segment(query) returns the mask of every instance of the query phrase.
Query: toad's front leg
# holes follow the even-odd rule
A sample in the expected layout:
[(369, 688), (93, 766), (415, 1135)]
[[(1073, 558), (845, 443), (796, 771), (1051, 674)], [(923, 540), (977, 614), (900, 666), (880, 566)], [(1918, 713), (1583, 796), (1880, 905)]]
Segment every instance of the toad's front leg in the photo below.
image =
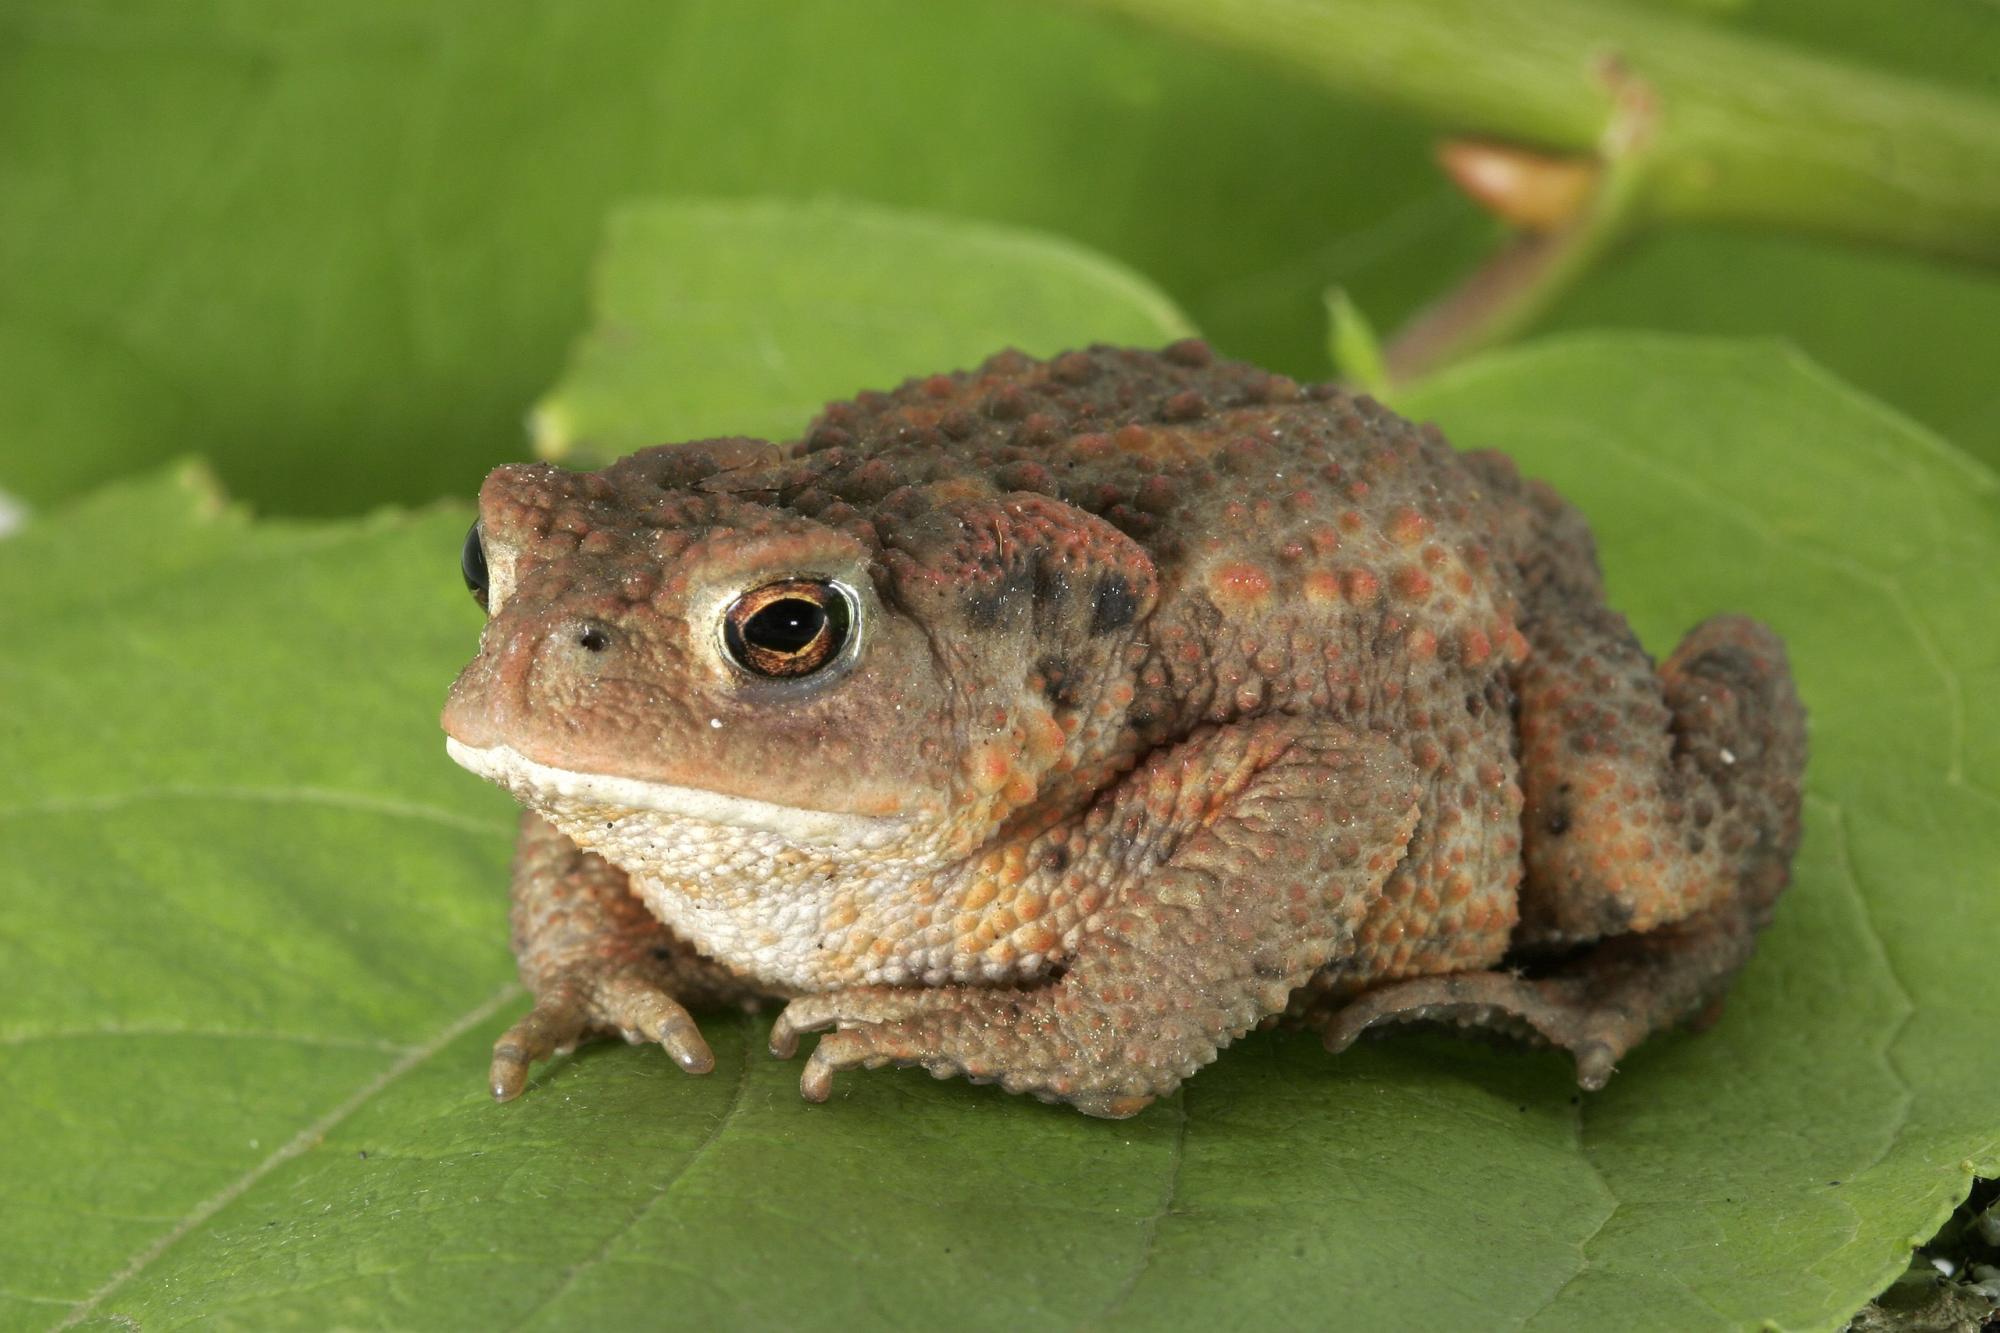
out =
[(754, 1000), (757, 988), (679, 942), (630, 892), (626, 874), (579, 847), (537, 815), (523, 817), (513, 874), (512, 936), (521, 976), (535, 997), (531, 1012), (506, 1032), (495, 1045), (488, 1079), (495, 1098), (505, 1101), (521, 1094), (532, 1063), (567, 1051), (588, 1035), (617, 1034), (632, 1042), (657, 1042), (691, 1074), (712, 1069), (713, 1055), (683, 1004), (709, 1005)]
[(1310, 720), (1276, 719), (1209, 730), (1154, 756), (1105, 797), (1085, 826), (1093, 840), (1071, 873), (1106, 877), (1107, 907), (1088, 921), (1059, 978), (1033, 988), (867, 988), (796, 999), (774, 1029), (773, 1051), (787, 1055), (797, 1033), (833, 1027), (814, 1050), (800, 1082), (805, 1097), (823, 1101), (838, 1070), (887, 1064), (921, 1065), (940, 1077), (960, 1074), (1108, 1117), (1127, 1117), (1174, 1088), (1236, 1037), (1285, 1007), (1290, 993), (1349, 944), (1356, 924), (1401, 856), (1418, 818), (1420, 786), (1409, 760), (1379, 739)]

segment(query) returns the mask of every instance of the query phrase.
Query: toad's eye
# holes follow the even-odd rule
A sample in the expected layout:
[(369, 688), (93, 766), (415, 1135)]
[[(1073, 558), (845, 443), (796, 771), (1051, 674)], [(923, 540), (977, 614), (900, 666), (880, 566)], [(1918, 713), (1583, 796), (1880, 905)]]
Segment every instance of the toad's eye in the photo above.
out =
[(782, 679), (804, 677), (824, 669), (839, 660), (850, 639), (856, 615), (851, 593), (835, 583), (817, 580), (787, 580), (759, 587), (742, 595), (726, 611), (723, 626), (724, 646), (733, 663), (757, 676)]
[(468, 531), (461, 552), (461, 571), (466, 585), (483, 609), (488, 605), (488, 573), (480, 524), (476, 521)]

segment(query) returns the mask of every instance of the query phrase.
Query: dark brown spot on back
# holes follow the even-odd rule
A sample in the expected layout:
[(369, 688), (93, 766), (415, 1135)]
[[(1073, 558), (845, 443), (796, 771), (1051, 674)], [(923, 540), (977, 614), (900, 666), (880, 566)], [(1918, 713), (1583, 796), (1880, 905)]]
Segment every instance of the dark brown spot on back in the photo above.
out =
[(1116, 573), (1107, 575), (1100, 580), (1094, 592), (1090, 632), (1094, 637), (1129, 625), (1137, 613), (1137, 600), (1124, 577)]

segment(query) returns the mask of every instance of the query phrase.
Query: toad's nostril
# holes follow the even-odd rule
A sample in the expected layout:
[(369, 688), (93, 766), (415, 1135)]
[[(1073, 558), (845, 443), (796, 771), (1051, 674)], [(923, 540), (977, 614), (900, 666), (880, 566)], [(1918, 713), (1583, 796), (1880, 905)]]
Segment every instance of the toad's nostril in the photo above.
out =
[(599, 626), (591, 625), (581, 629), (576, 641), (580, 647), (592, 653), (599, 653), (609, 647), (610, 639), (605, 630)]

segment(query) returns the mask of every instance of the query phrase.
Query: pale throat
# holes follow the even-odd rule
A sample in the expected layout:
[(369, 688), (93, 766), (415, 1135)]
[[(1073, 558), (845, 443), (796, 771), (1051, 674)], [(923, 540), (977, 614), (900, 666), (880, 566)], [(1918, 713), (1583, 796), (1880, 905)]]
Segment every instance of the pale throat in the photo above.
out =
[(450, 742), (452, 758), (500, 785), (578, 844), (625, 871), (648, 910), (703, 954), (771, 984), (808, 992), (861, 985), (1004, 981), (1039, 975), (1050, 958), (1018, 949), (991, 951), (988, 933), (968, 932), (968, 896), (987, 904), (939, 851), (941, 830), (912, 819), (825, 812), (644, 781), (571, 772), (534, 763), (504, 746), (477, 749)]

